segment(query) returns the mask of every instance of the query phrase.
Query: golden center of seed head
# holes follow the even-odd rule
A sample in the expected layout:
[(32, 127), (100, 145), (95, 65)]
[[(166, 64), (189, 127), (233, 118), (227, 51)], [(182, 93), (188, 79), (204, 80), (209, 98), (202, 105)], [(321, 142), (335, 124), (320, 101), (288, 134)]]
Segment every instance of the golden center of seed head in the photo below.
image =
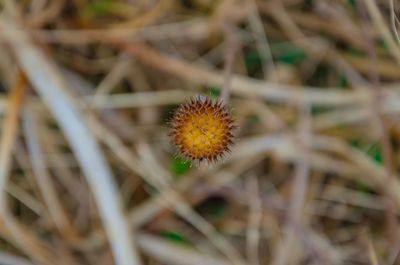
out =
[(178, 147), (181, 154), (193, 160), (201, 161), (204, 159), (210, 161), (215, 161), (226, 152), (229, 152), (229, 148), (233, 140), (232, 130), (233, 126), (233, 122), (228, 113), (224, 108), (221, 103), (217, 102), (213, 103), (208, 97), (198, 97), (181, 105), (177, 111), (172, 121), (172, 137), (174, 144)]
[(215, 152), (219, 149), (228, 128), (225, 125), (223, 120), (219, 116), (214, 117), (213, 113), (203, 113), (201, 114), (195, 114), (188, 118), (182, 126), (182, 145), (186, 148), (188, 153), (195, 154), (196, 157), (203, 157), (211, 154)]

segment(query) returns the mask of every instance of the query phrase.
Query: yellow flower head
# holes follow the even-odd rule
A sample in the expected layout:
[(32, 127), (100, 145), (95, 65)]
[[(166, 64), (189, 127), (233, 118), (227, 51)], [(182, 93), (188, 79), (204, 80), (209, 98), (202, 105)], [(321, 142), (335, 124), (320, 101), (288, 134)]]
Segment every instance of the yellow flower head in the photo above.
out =
[(171, 123), (172, 129), (171, 137), (174, 143), (178, 148), (181, 154), (192, 160), (200, 162), (204, 160), (211, 162), (215, 161), (226, 153), (230, 151), (230, 147), (233, 142), (233, 130), (234, 128), (233, 121), (221, 102), (213, 102), (209, 97), (199, 96), (181, 105), (176, 112)]

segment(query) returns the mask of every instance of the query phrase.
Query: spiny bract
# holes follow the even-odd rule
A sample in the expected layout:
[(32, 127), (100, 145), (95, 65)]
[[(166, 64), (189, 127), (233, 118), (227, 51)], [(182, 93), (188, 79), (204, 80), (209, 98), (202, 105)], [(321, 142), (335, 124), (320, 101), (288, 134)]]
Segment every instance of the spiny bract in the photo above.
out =
[(213, 102), (210, 98), (203, 96), (198, 96), (180, 106), (174, 115), (171, 124), (172, 129), (171, 134), (172, 140), (179, 150), (182, 155), (194, 161), (200, 162), (204, 160), (211, 162), (215, 162), (218, 158), (222, 157), (225, 153), (231, 151), (229, 149), (233, 142), (233, 132), (234, 126), (233, 121), (228, 112), (220, 101)]

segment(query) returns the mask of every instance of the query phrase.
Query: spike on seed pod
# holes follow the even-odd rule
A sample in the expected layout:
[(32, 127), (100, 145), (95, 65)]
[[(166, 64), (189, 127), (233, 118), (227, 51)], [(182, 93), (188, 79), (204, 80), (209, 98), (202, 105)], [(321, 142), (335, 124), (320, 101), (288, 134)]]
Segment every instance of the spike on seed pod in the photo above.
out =
[(234, 125), (233, 120), (228, 112), (220, 101), (213, 102), (210, 98), (203, 96), (197, 96), (184, 103), (177, 109), (171, 122), (171, 137), (174, 144), (179, 150), (180, 154), (187, 158), (199, 163), (203, 161), (215, 162), (220, 158), (230, 151), (230, 147), (233, 143), (233, 135)]

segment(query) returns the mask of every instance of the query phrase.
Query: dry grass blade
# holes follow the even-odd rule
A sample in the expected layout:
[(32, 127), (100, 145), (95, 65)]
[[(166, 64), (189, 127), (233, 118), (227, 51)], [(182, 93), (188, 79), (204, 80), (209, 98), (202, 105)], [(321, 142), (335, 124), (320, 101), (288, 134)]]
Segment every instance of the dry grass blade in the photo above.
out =
[(18, 79), (16, 84), (10, 95), (8, 112), (4, 122), (4, 128), (0, 143), (0, 187), (1, 191), (0, 198), (0, 219), (3, 224), (1, 231), (2, 236), (6, 238), (11, 242), (28, 253), (32, 258), (44, 264), (49, 265), (54, 261), (54, 259), (45, 247), (27, 230), (18, 223), (9, 211), (7, 203), (6, 191), (6, 187), (10, 170), (10, 166), (12, 155), (12, 150), (18, 134), (18, 117), (21, 109), (26, 87), (26, 80), (25, 76), (21, 74)]
[(116, 262), (119, 265), (141, 264), (139, 257), (135, 250), (131, 237), (125, 236), (130, 234), (130, 230), (125, 219), (119, 200), (117, 189), (111, 172), (97, 144), (93, 139), (87, 126), (76, 108), (72, 103), (71, 96), (68, 92), (67, 86), (61, 75), (56, 71), (56, 67), (43, 53), (30, 43), (29, 39), (22, 29), (8, 20), (1, 19), (2, 27), (6, 27), (11, 31), (8, 31), (8, 38), (15, 48), (15, 52), (19, 61), (29, 77), (34, 87), (52, 111), (69, 141), (78, 159), (93, 192), (112, 247)]
[(397, 63), (400, 64), (400, 49), (393, 38), (388, 27), (386, 26), (383, 18), (381, 14), (375, 1), (371, 0), (365, 0), (365, 4), (378, 31), (387, 44), (390, 52), (392, 56), (396, 59)]
[(0, 253), (0, 263), (6, 265), (34, 265), (34, 264), (23, 258), (15, 256), (5, 253)]
[(138, 244), (143, 250), (145, 252), (161, 262), (165, 262), (173, 264), (188, 265), (196, 265), (200, 264), (209, 265), (227, 265), (232, 263), (219, 257), (214, 257), (202, 255), (202, 254), (192, 250), (191, 248), (177, 246), (166, 241), (150, 235), (146, 234), (139, 234), (138, 239)]
[(72, 226), (63, 206), (59, 199), (53, 182), (46, 168), (44, 159), (42, 155), (43, 151), (39, 141), (37, 126), (37, 121), (34, 113), (28, 107), (24, 112), (23, 119), (23, 131), (26, 139), (34, 173), (38, 183), (39, 188), (42, 194), (50, 215), (58, 229), (63, 233), (66, 238), (71, 242), (77, 239), (77, 233)]
[[(231, 86), (231, 92), (246, 97), (261, 97), (268, 101), (277, 102), (300, 102), (326, 106), (339, 106), (343, 105), (364, 103), (368, 102), (369, 95), (360, 91), (347, 91), (336, 89), (322, 90), (308, 87), (302, 88), (297, 88), (294, 86), (278, 84), (273, 84), (250, 78), (236, 75), (232, 75)], [(167, 73), (175, 75), (195, 83), (211, 86), (220, 87), (224, 84), (224, 75), (216, 71), (211, 72), (189, 63), (159, 53), (143, 44), (134, 44), (120, 41), (113, 44), (122, 48), (142, 62)]]
[(368, 236), (366, 240), (369, 258), (371, 262), (371, 265), (377, 265), (379, 264), (377, 256), (373, 243), (370, 239)]
[(396, 37), (398, 43), (400, 43), (400, 37), (397, 29), (398, 19), (397, 14), (396, 16), (395, 9), (394, 0), (389, 0), (390, 4), (390, 12), (391, 22), (392, 30), (394, 34)]
[(262, 218), (262, 203), (259, 192), (259, 184), (256, 176), (250, 175), (247, 180), (246, 184), (248, 193), (249, 201), (249, 213), (247, 233), (247, 256), (249, 260), (249, 264), (256, 265), (260, 264), (259, 257), (259, 247), (260, 233), (260, 229)]
[(0, 186), (2, 190), (2, 199), (0, 205), (1, 205), (0, 209), (4, 210), (6, 207), (6, 203), (4, 199), (5, 189), (6, 184), (7, 186), (8, 177), (12, 155), (12, 150), (17, 137), (18, 129), (18, 119), (19, 115), (22, 105), (23, 99), (25, 92), (26, 82), (26, 78), (21, 74), (18, 78), (14, 89), (13, 89), (8, 101), (8, 110), (7, 117), (4, 121), (4, 126), (8, 129), (3, 132), (1, 140), (0, 161), (1, 168), (0, 175)]
[[(363, 30), (366, 41), (365, 50), (369, 54), (371, 62), (370, 65), (370, 76), (374, 97), (374, 99), (371, 105), (372, 112), (372, 116), (375, 120), (376, 126), (379, 130), (379, 140), (382, 151), (383, 160), (385, 168), (385, 178), (389, 186), (393, 186), (395, 177), (393, 167), (393, 158), (392, 154), (393, 152), (390, 141), (389, 130), (389, 123), (384, 118), (382, 112), (383, 107), (382, 100), (383, 95), (380, 84), (380, 77), (377, 71), (377, 54), (374, 48), (370, 33), (366, 24), (366, 15), (362, 5), (357, 5), (360, 16), (364, 19)], [(397, 211), (395, 203), (395, 196), (391, 193), (390, 189), (387, 188), (386, 195), (387, 212), (386, 210), (387, 230), (388, 236), (393, 244), (399, 241), (397, 219)], [(379, 11), (375, 4), (367, 0), (366, 5), (370, 12), (372, 17), (378, 24), (383, 23), (379, 13)], [(396, 46), (388, 31), (384, 34), (389, 36), (385, 39), (390, 42), (389, 47), (394, 45), (397, 53), (400, 55), (400, 49)]]
[(250, 0), (250, 5), (252, 9), (253, 14), (249, 16), (249, 23), (254, 33), (256, 40), (256, 45), (258, 50), (261, 55), (262, 59), (266, 62), (263, 70), (263, 74), (264, 80), (267, 80), (270, 75), (272, 81), (277, 82), (278, 78), (276, 68), (274, 64), (270, 47), (268, 40), (267, 35), (264, 30), (262, 20), (259, 13), (255, 0)]
[[(135, 209), (132, 211), (135, 217), (132, 222), (137, 226), (146, 222), (159, 211), (166, 207), (170, 206), (175, 211), (189, 222), (206, 236), (214, 246), (227, 256), (233, 264), (246, 264), (231, 244), (221, 236), (214, 236), (216, 231), (210, 224), (195, 212), (191, 208), (175, 190), (171, 187), (167, 187), (167, 179), (171, 178), (164, 175), (166, 169), (161, 169), (156, 163), (154, 158), (149, 152), (148, 148), (142, 148), (147, 145), (140, 144), (138, 148), (141, 155), (146, 155), (152, 158), (142, 161), (130, 150), (125, 146), (119, 137), (101, 123), (97, 118), (92, 116), (91, 121), (92, 129), (99, 139), (105, 143), (111, 150), (132, 172), (140, 174), (146, 182), (152, 185), (163, 194), (162, 201), (158, 202), (158, 207), (150, 207), (150, 214), (145, 213), (149, 208), (145, 207), (138, 211)], [(77, 78), (75, 82), (84, 82)], [(154, 170), (158, 168), (158, 172)]]
[(236, 56), (239, 49), (240, 45), (237, 35), (234, 28), (230, 25), (225, 25), (225, 31), (226, 41), (227, 45), (225, 53), (224, 79), (223, 86), (221, 92), (220, 100), (226, 104), (229, 102), (233, 70), (234, 65)]
[[(400, 89), (399, 2), (392, 0), (340, 1), (280, 0), (183, 0), (134, 1), (130, 0), (41, 0), (23, 1), (3, 0), (0, 5), (0, 97), (0, 189), (0, 263), (50, 265), (154, 265), (167, 264), (260, 265), (264, 264), (289, 265), (400, 264), (399, 209), (400, 205)], [(180, 149), (189, 149), (200, 159), (216, 143), (227, 122), (222, 117), (231, 116), (234, 124), (231, 151), (213, 163), (191, 163), (175, 153)], [(220, 116), (217, 111), (198, 103), (189, 116), (181, 113), (189, 99), (204, 97), (225, 102), (227, 113)], [(25, 102), (14, 81), (20, 71), (27, 75), (31, 89)], [(178, 140), (185, 144), (184, 148), (174, 145)]]
[[(166, 180), (169, 178), (161, 174), (166, 171), (163, 169), (155, 170), (160, 167), (153, 162), (137, 160), (134, 155), (122, 144), (118, 138), (105, 128), (102, 129), (103, 135), (107, 131), (107, 137), (103, 138), (105, 141), (115, 153), (131, 170), (135, 172), (139, 170), (141, 174), (149, 184), (151, 184), (161, 192), (167, 194), (163, 198), (162, 204), (164, 208), (171, 204), (171, 208), (184, 218), (205, 235), (213, 244), (215, 246), (231, 260), (232, 264), (245, 264), (245, 263), (235, 249), (223, 237), (214, 235), (216, 231), (209, 223), (191, 209), (191, 207), (170, 187), (166, 186)], [(140, 214), (139, 216), (141, 221), (135, 220), (134, 223), (142, 222), (149, 216)], [(143, 155), (147, 153), (143, 148), (139, 147), (140, 153)], [(134, 209), (133, 213), (137, 216), (139, 215)], [(95, 122), (97, 129), (100, 123)]]
[[(289, 206), (288, 219), (285, 228), (285, 234), (280, 245), (279, 245), (276, 256), (272, 264), (277, 265), (284, 265), (290, 263), (291, 260), (296, 259), (298, 254), (297, 248), (301, 248), (298, 241), (299, 227), (302, 223), (302, 210), (304, 207), (306, 197), (306, 193), (310, 175), (310, 150), (309, 150), (311, 139), (311, 115), (309, 107), (301, 105), (299, 107), (301, 116), (298, 127), (299, 149), (301, 153), (301, 157), (297, 161), (295, 175), (292, 183), (290, 204)], [(286, 253), (293, 253), (290, 256)]]

